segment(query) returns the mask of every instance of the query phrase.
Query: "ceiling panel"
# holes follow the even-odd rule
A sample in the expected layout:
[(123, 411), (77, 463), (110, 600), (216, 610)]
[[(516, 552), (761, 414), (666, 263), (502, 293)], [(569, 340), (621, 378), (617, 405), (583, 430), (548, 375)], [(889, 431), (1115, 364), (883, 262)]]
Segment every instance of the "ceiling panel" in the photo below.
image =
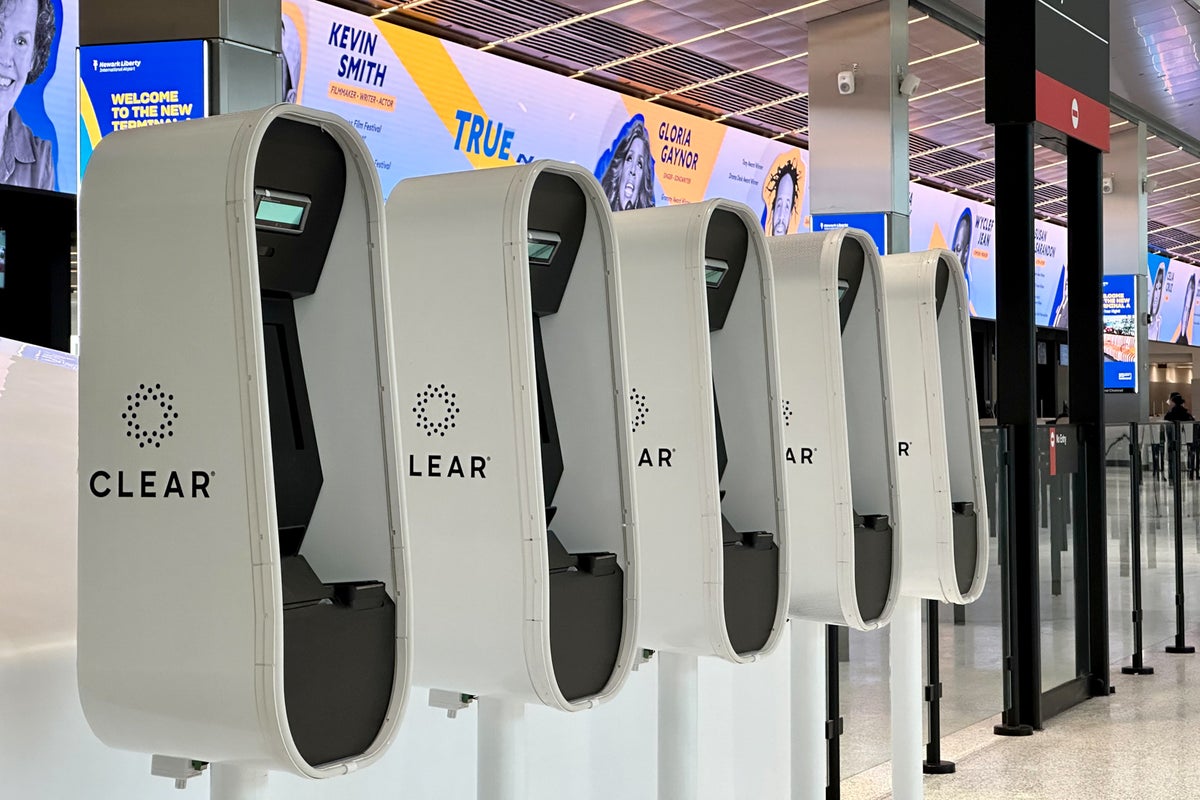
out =
[[(413, 8), (396, 10), (388, 19), (480, 45), (521, 35), (520, 42), (500, 44), (495, 51), (523, 58), (648, 98), (679, 105), (707, 118), (723, 118), (766, 135), (806, 144), (807, 120), (807, 74), (807, 22), (867, 4), (871, 0), (725, 0), (565, 0), (419, 0)], [(912, 70), (923, 81), (910, 107), (911, 171), (918, 180), (989, 202), (995, 187), (991, 130), (982, 115), (984, 50), (973, 38), (914, 9), (909, 29)], [(1200, 141), (1200, 54), (1200, 15), (1181, 0), (1113, 0), (1113, 90)], [(1161, 188), (1151, 196), (1151, 244), (1180, 254), (1192, 251), (1200, 237), (1200, 162), (1161, 139), (1150, 141), (1150, 168)], [(1035, 201), (1038, 215), (1062, 222), (1066, 213), (1065, 161), (1059, 153), (1037, 147)], [(368, 12), (393, 8), (380, 0), (336, 0)], [(953, 3), (975, 16), (982, 16), (984, 0), (936, 0)]]

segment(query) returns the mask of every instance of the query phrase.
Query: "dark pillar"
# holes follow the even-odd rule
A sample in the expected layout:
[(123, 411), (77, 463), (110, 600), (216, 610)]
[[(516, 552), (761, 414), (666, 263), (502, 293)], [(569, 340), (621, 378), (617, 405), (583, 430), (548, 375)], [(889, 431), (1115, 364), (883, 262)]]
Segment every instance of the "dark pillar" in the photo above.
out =
[(1033, 125), (1008, 123), (995, 125), (996, 187), (997, 372), (1005, 378), (998, 383), (997, 422), (1009, 427), (1009, 455), (1011, 480), (1006, 580), (1011, 612), (1009, 678), (1012, 690), (1013, 722), (1038, 728), (1042, 723), (1037, 498), (1035, 304), (1034, 262)]
[(1070, 307), (1069, 336), (1071, 349), (1070, 382), (1070, 420), (1077, 428), (1081, 459), (1074, 501), (1077, 622), (1077, 661), (1080, 674), (1089, 675), (1088, 690), (1092, 696), (1108, 695), (1110, 682), (1109, 659), (1106, 498), (1104, 453), (1103, 250), (1102, 154), (1096, 147), (1071, 138), (1068, 143), (1068, 234)]

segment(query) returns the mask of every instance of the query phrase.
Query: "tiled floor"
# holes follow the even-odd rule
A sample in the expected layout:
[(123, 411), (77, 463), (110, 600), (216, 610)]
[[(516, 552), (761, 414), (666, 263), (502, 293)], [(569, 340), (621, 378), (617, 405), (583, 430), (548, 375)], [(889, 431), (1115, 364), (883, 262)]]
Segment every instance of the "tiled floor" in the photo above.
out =
[[(991, 800), (1094, 800), (1098, 798), (1146, 798), (1169, 800), (1200, 797), (1200, 656), (1173, 656), (1156, 647), (1147, 652), (1147, 663), (1157, 669), (1154, 676), (1132, 677), (1114, 673), (1115, 696), (1086, 702), (1048, 721), (1045, 730), (1031, 737), (1010, 739), (994, 736), (991, 729), (999, 717), (969, 727), (943, 740), (943, 757), (957, 762), (957, 773), (947, 776), (926, 776), (924, 783), (927, 800)], [(880, 800), (890, 797), (890, 764), (885, 763), (842, 782), (843, 800)], [(1200, 641), (1200, 628), (1189, 631), (1189, 641)]]
[[(1130, 500), (1128, 468), (1111, 466), (1108, 479), (1110, 651), (1119, 694), (1109, 700), (1092, 702), (1050, 721), (1046, 732), (1024, 741), (1001, 740), (990, 732), (1002, 704), (1000, 602), (997, 540), (993, 539), (989, 582), (983, 598), (966, 609), (966, 625), (954, 625), (950, 606), (941, 606), (939, 636), (944, 693), (942, 715), (944, 757), (960, 761), (960, 776), (926, 779), (927, 796), (964, 798), (1081, 797), (1200, 797), (1200, 788), (1176, 788), (1162, 781), (1177, 774), (1181, 784), (1195, 780), (1200, 769), (1200, 658), (1167, 656), (1162, 651), (1175, 632), (1174, 524), (1171, 483), (1147, 476), (1141, 491), (1144, 643), (1147, 662), (1158, 667), (1160, 674), (1140, 681), (1120, 675), (1119, 666), (1130, 663), (1132, 648), (1130, 554)], [(889, 796), (888, 738), (877, 733), (889, 727), (888, 632), (879, 633), (850, 635), (850, 658), (841, 668), (842, 711), (845, 721), (842, 764), (843, 796), (851, 800)], [(1075, 670), (1073, 550), (1060, 551), (1061, 579), (1057, 594), (1053, 590), (1049, 526), (1040, 529), (1042, 602), (1043, 686), (1048, 689), (1072, 678)], [(1183, 560), (1189, 624), (1200, 620), (1200, 481), (1183, 481)], [(1200, 633), (1191, 631), (1188, 642), (1200, 645)]]

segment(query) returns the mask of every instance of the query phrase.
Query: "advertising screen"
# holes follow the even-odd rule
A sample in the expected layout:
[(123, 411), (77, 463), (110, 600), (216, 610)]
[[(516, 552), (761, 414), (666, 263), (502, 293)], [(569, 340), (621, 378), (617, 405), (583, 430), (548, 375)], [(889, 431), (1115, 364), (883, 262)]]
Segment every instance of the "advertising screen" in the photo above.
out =
[(359, 131), (375, 159), (385, 196), (402, 178), (524, 163), (543, 158), (577, 163), (595, 172), (614, 211), (722, 197), (746, 203), (756, 212), (768, 233), (778, 235), (808, 230), (807, 154), (798, 148), (542, 70), (310, 0), (284, 0), (282, 25), (286, 99), (343, 116)]
[[(282, 10), (285, 99), (341, 115), (357, 129), (375, 158), (385, 196), (402, 178), (515, 164), (550, 158), (580, 164), (595, 172), (614, 211), (722, 197), (743, 202), (754, 209), (768, 235), (784, 235), (814, 229), (808, 194), (808, 151), (749, 133), (312, 0), (284, 0)], [(957, 253), (967, 272), (972, 316), (995, 319), (994, 207), (914, 183), (911, 192), (911, 249), (947, 248)], [(1068, 322), (1066, 228), (1040, 221), (1035, 224), (1036, 322), (1041, 326), (1065, 328)], [(886, 246), (880, 215), (850, 215), (824, 221), (828, 225), (857, 224)]]
[(176, 122), (206, 116), (208, 108), (207, 44), (201, 40), (86, 46), (79, 49), (79, 100), (78, 119), (80, 138), (78, 173), (81, 180), (90, 156), (102, 137), (117, 130)]
[(10, 81), (7, 88), (0, 87), (0, 115), (4, 120), (0, 162), (0, 183), (20, 187), (71, 193), (76, 192), (75, 56), (78, 41), (77, 0), (10, 0), (0, 6), (0, 28), (10, 42), (7, 58), (0, 60), (0, 76)]
[[(994, 251), (995, 210), (993, 206), (917, 184), (911, 186), (911, 248), (915, 251), (939, 248), (953, 250), (962, 262), (968, 283), (972, 316), (994, 319), (996, 315), (996, 270)], [(1035, 323), (1040, 326), (1066, 329), (1068, 321), (1067, 282), (1067, 232), (1065, 228), (1039, 220), (1035, 222), (1035, 286), (1036, 294)]]
[(1136, 275), (1114, 275), (1105, 277), (1103, 287), (1103, 316), (1104, 386), (1107, 391), (1137, 392), (1137, 328)]
[(1200, 268), (1152, 252), (1149, 257), (1149, 321), (1148, 336), (1153, 341), (1189, 345), (1200, 344), (1195, 332), (1195, 314), (1197, 303), (1197, 282), (1200, 278)]

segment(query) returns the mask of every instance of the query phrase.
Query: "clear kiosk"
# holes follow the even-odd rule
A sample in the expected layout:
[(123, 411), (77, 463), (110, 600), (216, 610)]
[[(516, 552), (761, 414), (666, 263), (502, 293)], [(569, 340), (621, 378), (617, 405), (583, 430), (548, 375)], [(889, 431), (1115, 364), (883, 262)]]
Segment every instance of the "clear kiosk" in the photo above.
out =
[(155, 754), (154, 771), (183, 782), (211, 762), (213, 797), (258, 797), (269, 769), (324, 779), (366, 767), (380, 757), (396, 733), (409, 686), (409, 588), (392, 361), (381, 193), (371, 157), (355, 130), (339, 117), (290, 105), (128, 132), (104, 138), (90, 162), (81, 197), (82, 348), (80, 378), (78, 675), (82, 706), (94, 734), (111, 747)]
[(894, 381), (892, 399), (898, 432), (899, 482), (904, 499), (903, 566), (899, 601), (893, 622), (890, 655), (893, 761), (893, 789), (897, 798), (911, 800), (922, 796), (922, 662), (921, 599), (957, 604), (972, 603), (984, 590), (988, 558), (988, 523), (971, 342), (968, 289), (960, 262), (951, 251), (938, 250), (894, 255), (883, 258)]
[(525, 703), (578, 712), (616, 694), (634, 664), (638, 637), (635, 510), (619, 271), (610, 211), (595, 177), (577, 166), (546, 161), (529, 165), (405, 180), (392, 193), (387, 208), (396, 339), (409, 344), (399, 356), (400, 394), (408, 447), (404, 477), (411, 520), (414, 602), (421, 608), (416, 630), (421, 646), (413, 669), (416, 684), (433, 689), (431, 701), (455, 710), (463, 697), (480, 698), (478, 786), (480, 797), (524, 798), (521, 720)]
[(642, 584), (640, 645), (659, 653), (659, 798), (698, 797), (698, 655), (745, 663), (774, 648), (785, 626), (788, 602), (788, 531), (771, 260), (761, 227), (748, 206), (715, 199), (702, 203), (622, 212), (614, 216), (623, 269), (625, 322), (629, 341), (630, 399), (639, 506), (640, 567), (654, 578)]
[(803, 509), (804, 529), (791, 540), (791, 583), (793, 796), (818, 798), (825, 793), (825, 624), (867, 630), (878, 628), (889, 620), (898, 596), (901, 563), (897, 453), (893, 415), (888, 327), (881, 262), (874, 242), (862, 231), (845, 229), (769, 239), (775, 272), (776, 318), (779, 336), (788, 502), (790, 509)]

